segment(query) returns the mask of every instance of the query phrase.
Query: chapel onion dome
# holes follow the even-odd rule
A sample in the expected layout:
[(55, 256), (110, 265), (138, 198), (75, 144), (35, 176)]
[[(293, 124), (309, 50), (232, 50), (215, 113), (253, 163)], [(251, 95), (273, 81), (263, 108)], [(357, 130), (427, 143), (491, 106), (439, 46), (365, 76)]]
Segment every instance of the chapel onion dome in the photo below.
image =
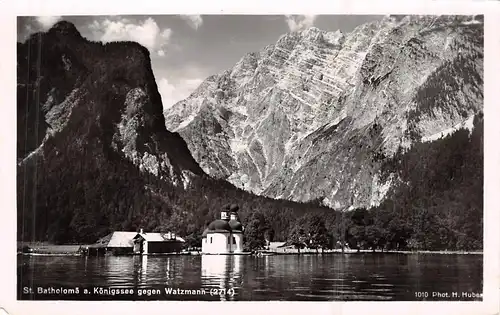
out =
[(241, 223), (239, 221), (235, 220), (230, 220), (229, 223), (229, 225), (232, 231), (236, 231), (243, 232), (243, 227)]
[(220, 219), (218, 219), (213, 221), (208, 225), (207, 230), (211, 232), (214, 231), (221, 231), (225, 232), (225, 231), (229, 232), (231, 231), (231, 227), (229, 223), (227, 221)]
[(207, 227), (202, 234), (202, 238), (206, 237), (209, 232), (209, 230)]

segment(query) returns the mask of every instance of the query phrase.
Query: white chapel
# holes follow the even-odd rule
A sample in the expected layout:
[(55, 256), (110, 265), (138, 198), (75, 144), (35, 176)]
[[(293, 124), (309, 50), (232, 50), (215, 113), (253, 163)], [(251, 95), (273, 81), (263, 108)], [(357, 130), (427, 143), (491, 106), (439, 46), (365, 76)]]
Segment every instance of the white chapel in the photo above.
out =
[(229, 207), (227, 207), (221, 211), (220, 219), (217, 219), (211, 222), (205, 230), (203, 234), (202, 243), (202, 254), (237, 254), (243, 252), (243, 233), (244, 229), (238, 218), (237, 212), (239, 208), (236, 204)]

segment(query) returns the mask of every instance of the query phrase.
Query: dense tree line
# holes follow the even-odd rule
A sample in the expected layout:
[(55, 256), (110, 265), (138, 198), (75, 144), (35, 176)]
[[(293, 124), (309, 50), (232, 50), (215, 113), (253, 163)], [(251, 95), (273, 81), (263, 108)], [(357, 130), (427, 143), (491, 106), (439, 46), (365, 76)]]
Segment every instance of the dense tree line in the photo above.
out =
[(387, 201), (375, 210), (382, 211), (391, 211), (401, 217), (412, 229), (412, 233), (408, 241), (411, 248), (456, 249), (482, 249), (483, 216), (483, 115), (477, 114), (474, 120), (474, 128), (471, 134), (467, 129), (461, 129), (449, 136), (430, 143), (416, 143), (409, 152), (400, 152), (390, 161), (385, 165), (386, 169), (396, 170), (401, 182), (401, 188), (390, 197), (392, 201)]
[[(386, 175), (394, 173), (401, 183), (395, 186), (386, 200), (378, 206), (368, 209), (362, 208), (347, 212), (332, 211), (327, 215), (308, 212), (289, 219), (290, 225), (287, 229), (286, 238), (279, 238), (299, 247), (307, 246), (312, 247), (334, 248), (343, 241), (347, 242), (351, 248), (386, 250), (481, 250), (483, 246), (483, 117), (479, 114), (474, 120), (473, 132), (463, 129), (429, 144), (418, 142), (408, 151), (401, 150), (392, 158), (384, 162), (383, 169)], [(268, 226), (272, 219), (263, 222), (259, 228)], [(261, 239), (257, 247), (262, 247)], [(248, 229), (255, 228), (253, 223)]]

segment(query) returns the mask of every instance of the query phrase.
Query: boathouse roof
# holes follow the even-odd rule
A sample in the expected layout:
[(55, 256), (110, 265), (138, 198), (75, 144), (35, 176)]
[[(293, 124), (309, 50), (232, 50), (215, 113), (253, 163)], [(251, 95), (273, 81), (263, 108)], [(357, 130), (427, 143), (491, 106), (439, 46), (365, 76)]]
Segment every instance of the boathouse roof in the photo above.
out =
[(109, 234), (98, 240), (95, 244), (96, 245), (104, 247), (129, 247), (133, 246), (133, 238), (139, 233), (135, 232), (116, 231)]
[(133, 247), (134, 243), (134, 239), (139, 235), (149, 242), (153, 242), (173, 240), (182, 242), (186, 242), (183, 238), (176, 235), (172, 233), (144, 233), (121, 231), (115, 231), (99, 239), (92, 247)]
[(269, 249), (276, 249), (282, 247), (284, 247), (286, 244), (286, 242), (269, 242)]
[(134, 239), (141, 237), (147, 241), (150, 242), (155, 242), (174, 241), (185, 242), (185, 241), (182, 237), (177, 236), (173, 233), (137, 233), (134, 237)]

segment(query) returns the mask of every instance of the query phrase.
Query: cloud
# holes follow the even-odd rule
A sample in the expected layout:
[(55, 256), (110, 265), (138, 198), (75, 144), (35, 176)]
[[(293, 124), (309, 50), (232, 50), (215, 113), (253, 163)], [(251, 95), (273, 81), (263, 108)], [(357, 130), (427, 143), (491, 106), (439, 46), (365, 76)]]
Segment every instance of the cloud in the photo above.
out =
[(61, 19), (61, 16), (40, 16), (35, 18), (36, 22), (37, 22), (42, 30), (46, 30), (50, 29), (53, 25)]
[(117, 41), (135, 41), (146, 47), (150, 52), (154, 52), (161, 56), (165, 56), (165, 49), (169, 43), (172, 34), (172, 30), (168, 28), (161, 29), (153, 18), (148, 18), (142, 21), (135, 23), (127, 19), (123, 18), (116, 20), (107, 18), (99, 22), (96, 20), (88, 26), (93, 35), (94, 39), (104, 42)]
[(161, 78), (157, 83), (160, 95), (161, 95), (164, 110), (168, 109), (176, 103), (188, 97), (203, 81), (202, 79), (198, 78), (184, 78), (180, 79), (177, 83), (172, 83), (166, 78)]
[(196, 30), (203, 24), (203, 20), (201, 16), (202, 15), (180, 15), (181, 19), (185, 20), (192, 28)]
[(291, 32), (294, 32), (303, 30), (312, 27), (317, 16), (313, 15), (285, 15), (285, 20)]
[(34, 30), (33, 26), (29, 23), (27, 23), (24, 27), (25, 31), (29, 34), (33, 33), (34, 31)]

